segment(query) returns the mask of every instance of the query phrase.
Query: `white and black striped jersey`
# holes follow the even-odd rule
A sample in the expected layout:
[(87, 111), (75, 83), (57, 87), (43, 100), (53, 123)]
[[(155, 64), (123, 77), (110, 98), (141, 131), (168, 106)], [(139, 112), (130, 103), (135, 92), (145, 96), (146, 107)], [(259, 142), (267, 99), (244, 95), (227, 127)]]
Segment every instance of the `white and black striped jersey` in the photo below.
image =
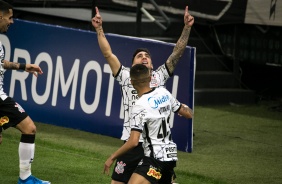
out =
[(4, 74), (5, 70), (3, 65), (4, 65), (3, 61), (4, 59), (4, 55), (5, 55), (2, 43), (0, 41), (0, 96), (1, 98), (5, 98), (7, 97), (5, 93), (4, 92), (3, 86), (4, 84)]
[[(129, 121), (129, 117), (131, 112), (132, 106), (136, 103), (134, 102), (138, 99), (137, 92), (133, 87), (131, 84), (130, 77), (130, 68), (125, 67), (121, 65), (120, 69), (115, 77), (115, 78), (119, 83), (121, 87), (122, 96), (123, 100), (124, 114), (124, 121), (122, 135), (121, 140), (128, 140), (130, 136), (130, 130), (131, 132)], [(152, 72), (151, 87), (157, 87), (161, 86), (164, 87), (167, 80), (170, 76), (165, 64), (163, 64), (156, 70)], [(139, 142), (143, 142), (142, 137)]]
[(172, 141), (171, 131), (169, 121), (171, 112), (178, 112), (181, 106), (181, 104), (178, 100), (174, 98), (168, 90), (160, 87), (161, 88), (154, 88), (149, 92), (142, 95), (136, 102), (135, 106), (133, 106), (130, 121), (131, 126), (131, 130), (135, 130), (141, 132), (144, 139), (143, 145), (144, 151), (145, 156), (152, 157), (161, 161), (177, 161), (177, 148), (176, 144)]

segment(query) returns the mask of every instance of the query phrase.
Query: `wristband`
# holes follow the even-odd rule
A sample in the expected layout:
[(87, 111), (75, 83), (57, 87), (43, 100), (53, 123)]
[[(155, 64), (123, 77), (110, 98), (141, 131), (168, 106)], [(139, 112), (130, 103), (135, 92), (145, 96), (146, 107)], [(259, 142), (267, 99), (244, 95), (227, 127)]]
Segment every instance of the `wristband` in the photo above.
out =
[(21, 70), (25, 70), (26, 68), (26, 64), (24, 63), (19, 63), (19, 69)]

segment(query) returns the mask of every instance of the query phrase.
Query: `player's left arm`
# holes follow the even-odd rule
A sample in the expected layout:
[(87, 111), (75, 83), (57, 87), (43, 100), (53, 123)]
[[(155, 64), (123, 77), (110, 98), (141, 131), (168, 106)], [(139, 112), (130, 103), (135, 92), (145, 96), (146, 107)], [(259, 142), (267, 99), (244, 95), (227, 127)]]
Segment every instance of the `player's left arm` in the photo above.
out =
[(181, 106), (178, 112), (179, 115), (184, 117), (188, 119), (194, 118), (193, 117), (193, 112), (191, 108), (185, 104), (181, 104)]
[(184, 19), (184, 23), (185, 25), (181, 34), (181, 35), (176, 44), (171, 55), (169, 57), (166, 62), (166, 65), (168, 69), (170, 74), (172, 74), (175, 69), (175, 68), (187, 45), (191, 29), (191, 28), (194, 23), (194, 17), (189, 14), (188, 10), (188, 6), (186, 6), (185, 10)]
[(32, 64), (21, 63), (11, 62), (6, 60), (2, 60), (4, 69), (11, 70), (23, 70), (27, 72), (32, 73), (33, 73), (37, 78), (38, 74), (43, 74), (42, 70), (41, 69), (38, 65)]
[(117, 158), (138, 145), (141, 132), (135, 130), (131, 130), (131, 132), (129, 140), (124, 144), (115, 152), (108, 158), (104, 165), (104, 173), (109, 174), (109, 172), (110, 168), (113, 163)]

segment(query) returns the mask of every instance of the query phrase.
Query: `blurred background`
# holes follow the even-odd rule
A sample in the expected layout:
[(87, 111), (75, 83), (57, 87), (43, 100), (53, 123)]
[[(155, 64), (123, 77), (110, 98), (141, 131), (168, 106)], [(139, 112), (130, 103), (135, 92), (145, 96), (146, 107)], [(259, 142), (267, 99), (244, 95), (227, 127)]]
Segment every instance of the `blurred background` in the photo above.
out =
[(86, 30), (94, 31), (91, 24), (91, 19), (95, 14), (95, 6), (98, 6), (103, 19), (103, 25), (105, 33), (113, 33), (154, 39), (167, 42), (176, 43), (183, 28), (183, 18), (185, 6), (189, 5), (189, 13), (195, 17), (195, 22), (190, 35), (188, 46), (196, 47), (195, 105), (247, 104), (257, 103), (263, 100), (272, 100), (279, 101), (282, 105), (282, 28), (282, 4), (275, 0), (267, 0), (263, 1), (255, 0), (199, 0), (195, 1), (189, 0), (74, 0), (18, 0), (8, 1), (14, 8), (14, 18)]

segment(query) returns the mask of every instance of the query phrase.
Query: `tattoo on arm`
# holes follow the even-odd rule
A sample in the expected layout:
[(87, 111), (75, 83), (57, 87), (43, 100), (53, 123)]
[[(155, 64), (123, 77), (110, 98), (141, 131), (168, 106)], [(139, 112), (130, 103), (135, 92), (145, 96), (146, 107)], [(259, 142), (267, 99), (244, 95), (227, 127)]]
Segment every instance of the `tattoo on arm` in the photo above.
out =
[(189, 37), (191, 28), (185, 26), (180, 37), (177, 42), (173, 50), (173, 52), (169, 57), (166, 63), (170, 73), (174, 73), (173, 72), (179, 60), (183, 53), (188, 42)]
[(183, 110), (186, 112), (188, 112), (193, 118), (193, 113), (192, 109), (188, 106), (183, 104), (183, 108), (184, 106)]
[(6, 61), (4, 61), (4, 68), (6, 69), (15, 70), (19, 69), (20, 64), (18, 63)]
[(102, 27), (100, 27), (100, 29), (99, 27), (97, 31), (96, 31), (98, 36), (100, 36), (105, 37)]

